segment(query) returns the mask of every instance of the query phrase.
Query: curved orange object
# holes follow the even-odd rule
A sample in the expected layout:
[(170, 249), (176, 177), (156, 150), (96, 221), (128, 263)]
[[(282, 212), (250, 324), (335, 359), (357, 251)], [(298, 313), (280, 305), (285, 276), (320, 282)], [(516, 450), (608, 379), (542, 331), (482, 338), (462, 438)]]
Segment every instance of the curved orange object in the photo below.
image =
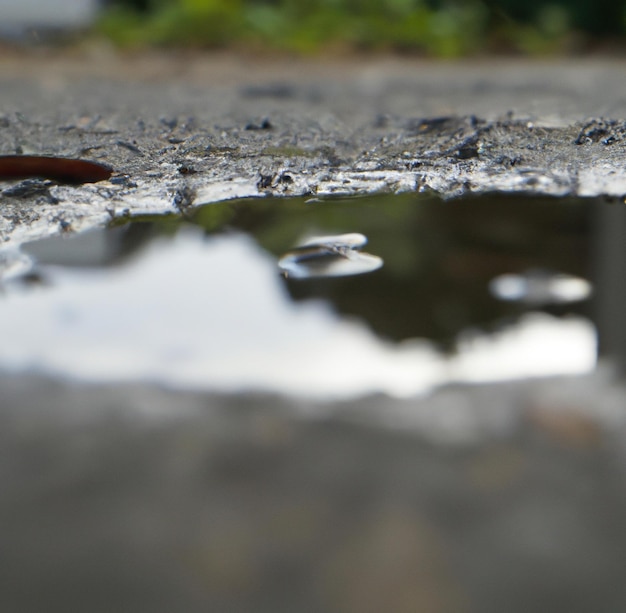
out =
[(0, 180), (14, 179), (43, 178), (50, 179), (62, 183), (74, 184), (91, 183), (109, 179), (113, 172), (112, 168), (102, 164), (85, 160), (47, 156), (16, 155), (0, 156)]

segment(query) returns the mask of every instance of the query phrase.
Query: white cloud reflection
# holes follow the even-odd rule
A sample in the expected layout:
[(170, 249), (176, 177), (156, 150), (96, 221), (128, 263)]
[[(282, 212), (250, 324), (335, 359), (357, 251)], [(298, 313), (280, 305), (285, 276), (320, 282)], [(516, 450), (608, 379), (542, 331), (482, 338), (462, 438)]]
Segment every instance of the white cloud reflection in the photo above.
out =
[(595, 333), (591, 322), (578, 318), (560, 320), (538, 314), (526, 317), (515, 328), (495, 336), (483, 336), (462, 342), (459, 356), (448, 359), (427, 342), (415, 341), (399, 345), (384, 343), (362, 324), (342, 318), (321, 302), (292, 303), (288, 298), (274, 260), (243, 234), (204, 239), (198, 232), (181, 232), (176, 238), (153, 241), (135, 260), (113, 269), (70, 270), (52, 267), (45, 268), (53, 287), (26, 290), (13, 287), (0, 300), (0, 368), (15, 371), (31, 370), (97, 382), (146, 380), (185, 389), (236, 391), (254, 389), (321, 398), (347, 398), (379, 391), (400, 397), (423, 393), (440, 384), (455, 380), (480, 381), (587, 372), (595, 366)]

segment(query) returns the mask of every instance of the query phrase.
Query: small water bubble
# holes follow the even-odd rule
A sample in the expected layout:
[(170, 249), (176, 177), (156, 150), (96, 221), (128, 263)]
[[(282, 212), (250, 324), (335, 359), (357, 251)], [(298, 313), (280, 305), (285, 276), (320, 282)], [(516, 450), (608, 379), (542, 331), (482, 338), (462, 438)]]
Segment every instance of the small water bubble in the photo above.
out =
[(367, 237), (359, 233), (350, 233), (340, 235), (312, 237), (300, 243), (297, 247), (283, 255), (277, 263), (284, 277), (298, 279), (349, 276), (367, 273), (378, 269), (383, 266), (383, 261), (380, 257), (359, 251), (367, 242)]

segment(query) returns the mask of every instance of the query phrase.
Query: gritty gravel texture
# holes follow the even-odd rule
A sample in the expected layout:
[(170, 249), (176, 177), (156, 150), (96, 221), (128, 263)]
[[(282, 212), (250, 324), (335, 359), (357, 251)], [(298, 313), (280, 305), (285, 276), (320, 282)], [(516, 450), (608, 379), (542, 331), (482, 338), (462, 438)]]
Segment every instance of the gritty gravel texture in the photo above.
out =
[(117, 171), (111, 181), (77, 187), (41, 183), (3, 187), (1, 194), (0, 238), (5, 244), (105, 223), (112, 218), (148, 212), (170, 212), (225, 198), (274, 195), (303, 195), (318, 197), (385, 191), (435, 191), (446, 197), (493, 191), (539, 194), (621, 197), (626, 191), (626, 174), (622, 165), (626, 143), (626, 100), (622, 66), (617, 60), (543, 63), (488, 61), (460, 64), (438, 64), (415, 60), (356, 58), (336, 61), (270, 60), (222, 56), (157, 56), (121, 58), (93, 51), (69, 56), (9, 56), (0, 61), (0, 154), (31, 153), (88, 158), (109, 164)]

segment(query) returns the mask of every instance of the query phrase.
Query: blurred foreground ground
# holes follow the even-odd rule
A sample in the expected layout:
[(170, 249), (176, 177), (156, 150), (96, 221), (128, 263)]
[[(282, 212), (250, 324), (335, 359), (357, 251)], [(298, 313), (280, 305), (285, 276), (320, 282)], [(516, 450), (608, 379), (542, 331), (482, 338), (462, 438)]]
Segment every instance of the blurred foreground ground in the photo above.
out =
[[(444, 389), (428, 398), (400, 401), (377, 396), (334, 405), (315, 405), (305, 400), (243, 394), (220, 396), (168, 391), (149, 385), (95, 387), (25, 375), (0, 376), (0, 608), (4, 611), (101, 611), (356, 612), (612, 612), (626, 609), (625, 392), (608, 368), (585, 378)], [(474, 190), (488, 190), (493, 175), (528, 194), (560, 185), (563, 193), (578, 193), (585, 164), (606, 165), (619, 186), (626, 98), (622, 63), (614, 61), (448, 64), (366, 59), (334, 63), (255, 62), (234, 58), (137, 58), (122, 62), (105, 54), (97, 57), (4, 57), (0, 62), (1, 153), (81, 154), (113, 163), (123, 182), (86, 188), (47, 187), (58, 201), (52, 203), (39, 192), (2, 196), (3, 239), (7, 242), (100, 224), (145, 200), (163, 212), (194, 204), (176, 196), (208, 190), (214, 182), (246, 176), (252, 189), (278, 193), (313, 175), (308, 186), (337, 184), (336, 194), (383, 188), (422, 172), (451, 193), (459, 188), (446, 172), (470, 173), (519, 147), (526, 151), (523, 162), (504, 164), (497, 174), (475, 174)], [(475, 141), (471, 115), (499, 124)], [(366, 186), (352, 190), (341, 178), (359, 172)], [(370, 166), (363, 166), (363, 152), (388, 147)], [(610, 192), (587, 176), (585, 185), (599, 195)], [(396, 415), (397, 428), (379, 425), (381, 415)], [(615, 123), (585, 123), (588, 116), (605, 116)], [(371, 183), (378, 162), (383, 183)], [(505, 150), (492, 153), (479, 139)], [(276, 180), (288, 169), (293, 182)], [(556, 162), (566, 175), (554, 180)], [(540, 125), (545, 132), (518, 134)], [(187, 163), (195, 173), (180, 173)]]
[[(583, 378), (446, 389), (429, 398), (397, 402), (381, 396), (331, 405), (248, 394), (221, 396), (171, 392), (151, 386), (89, 387), (30, 377), (3, 377), (0, 440), (0, 603), (6, 611), (216, 611), (267, 613), (299, 611), (331, 612), (436, 612), (619, 611), (625, 607), (626, 521), (624, 390), (606, 373)], [(376, 425), (382, 413), (398, 413), (398, 429)]]

